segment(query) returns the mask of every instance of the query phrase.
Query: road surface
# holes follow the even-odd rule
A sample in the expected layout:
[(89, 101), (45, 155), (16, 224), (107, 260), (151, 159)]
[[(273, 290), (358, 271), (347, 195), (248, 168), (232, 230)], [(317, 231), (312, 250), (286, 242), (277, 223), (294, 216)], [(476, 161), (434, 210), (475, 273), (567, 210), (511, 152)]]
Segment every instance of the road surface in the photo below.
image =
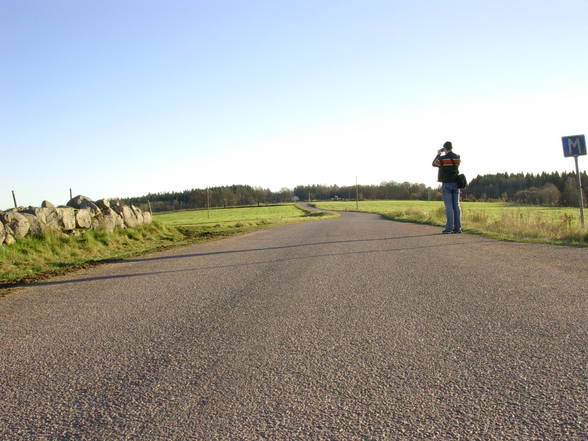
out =
[(587, 372), (588, 324), (588, 249), (500, 242), (473, 235), (440, 235), (440, 228), (388, 221), (377, 215), (349, 213), (339, 219), (293, 224), (222, 240), (180, 248), (91, 269), (21, 289), (0, 298), (0, 440), (296, 440), (588, 440)]

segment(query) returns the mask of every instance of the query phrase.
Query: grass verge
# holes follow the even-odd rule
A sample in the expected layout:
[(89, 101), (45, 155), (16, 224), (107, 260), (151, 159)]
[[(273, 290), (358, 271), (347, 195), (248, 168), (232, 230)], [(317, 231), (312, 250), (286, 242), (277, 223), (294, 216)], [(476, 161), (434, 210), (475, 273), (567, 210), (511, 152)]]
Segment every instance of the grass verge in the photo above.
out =
[[(588, 246), (588, 230), (580, 227), (578, 219), (578, 209), (571, 208), (528, 206), (506, 203), (463, 202), (462, 207), (462, 227), (464, 231), (500, 240), (584, 247)], [(445, 213), (443, 203), (438, 201), (361, 201), (359, 205), (359, 211), (380, 214), (392, 220), (427, 224), (441, 227), (445, 225)], [(356, 211), (356, 202), (318, 202), (316, 206), (325, 209)]]
[[(135, 256), (172, 247), (191, 244), (213, 239), (223, 238), (237, 234), (281, 224), (333, 217), (331, 214), (313, 213), (289, 205), (280, 215), (268, 216), (261, 206), (257, 218), (250, 212), (241, 219), (232, 212), (229, 220), (216, 218), (214, 223), (194, 223), (190, 221), (189, 212), (181, 212), (185, 223), (167, 223), (158, 216), (152, 224), (109, 232), (89, 230), (73, 235), (56, 232), (47, 232), (41, 236), (24, 238), (11, 245), (0, 246), (0, 288), (7, 288), (34, 282), (82, 268)], [(197, 212), (196, 217), (202, 216), (202, 212)]]

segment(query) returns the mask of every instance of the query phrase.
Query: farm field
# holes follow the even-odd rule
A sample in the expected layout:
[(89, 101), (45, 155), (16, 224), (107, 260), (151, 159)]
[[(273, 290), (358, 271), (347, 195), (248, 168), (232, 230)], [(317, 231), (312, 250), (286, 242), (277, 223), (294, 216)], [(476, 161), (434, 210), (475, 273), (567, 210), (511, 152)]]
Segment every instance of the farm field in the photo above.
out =
[[(507, 240), (581, 246), (588, 246), (588, 231), (581, 229), (579, 219), (579, 209), (568, 207), (556, 207), (526, 206), (503, 202), (462, 202), (462, 228), (467, 232), (481, 234), (498, 239)], [(394, 220), (422, 223), (441, 226), (446, 223), (443, 201), (359, 201), (359, 211), (381, 214)], [(352, 201), (330, 202), (317, 202), (316, 206), (322, 209), (356, 211), (356, 203)]]
[(287, 205), (278, 205), (255, 207), (227, 208), (219, 208), (211, 209), (209, 213), (206, 209), (158, 213), (154, 213), (154, 219), (168, 225), (178, 226), (179, 225), (208, 225), (223, 224), (239, 222), (240, 223), (263, 222), (270, 223), (287, 219), (295, 220), (307, 217), (306, 213), (292, 204)]

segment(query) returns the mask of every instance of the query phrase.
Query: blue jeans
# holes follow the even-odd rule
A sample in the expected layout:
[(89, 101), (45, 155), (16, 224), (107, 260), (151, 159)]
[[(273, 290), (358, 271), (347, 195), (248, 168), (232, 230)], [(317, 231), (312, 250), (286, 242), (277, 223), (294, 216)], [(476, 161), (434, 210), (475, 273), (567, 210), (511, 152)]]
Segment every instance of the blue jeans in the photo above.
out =
[(461, 220), (460, 197), (460, 190), (457, 186), (457, 183), (443, 183), (442, 186), (443, 200), (445, 205), (445, 209), (447, 221), (445, 228), (448, 231), (457, 231), (461, 230)]

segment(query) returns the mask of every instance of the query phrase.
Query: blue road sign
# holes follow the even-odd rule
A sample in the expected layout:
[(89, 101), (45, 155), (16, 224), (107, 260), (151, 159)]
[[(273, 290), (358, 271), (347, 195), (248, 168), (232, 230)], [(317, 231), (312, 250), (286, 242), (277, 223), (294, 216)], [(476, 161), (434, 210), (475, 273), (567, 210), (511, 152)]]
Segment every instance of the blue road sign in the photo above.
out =
[(563, 148), (565, 157), (571, 157), (583, 155), (587, 155), (586, 143), (584, 135), (578, 135), (572, 136), (562, 137)]

